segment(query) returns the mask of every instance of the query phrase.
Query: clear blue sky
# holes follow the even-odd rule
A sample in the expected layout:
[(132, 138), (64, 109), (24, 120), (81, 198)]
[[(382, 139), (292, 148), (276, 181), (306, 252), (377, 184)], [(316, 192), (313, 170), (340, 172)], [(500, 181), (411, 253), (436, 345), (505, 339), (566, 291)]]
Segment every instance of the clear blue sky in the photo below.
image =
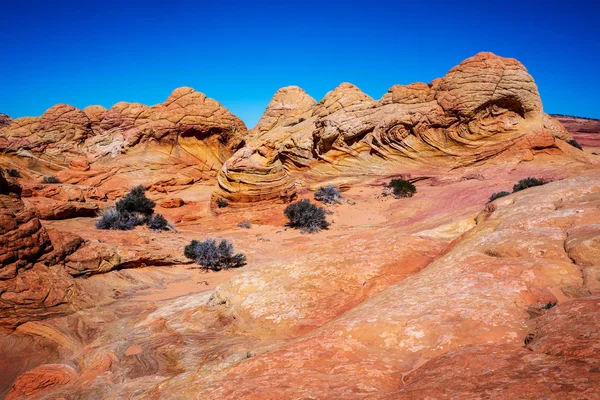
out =
[(398, 1), (350, 1), (333, 3), (325, 0), (281, 1), (106, 1), (54, 1), (0, 0), (0, 111), (15, 117), (40, 114), (55, 103), (68, 103), (80, 108), (98, 103), (108, 108), (118, 101), (135, 101), (147, 104), (162, 103), (175, 87), (190, 86), (218, 100), (252, 127), (256, 123), (273, 94), (280, 86), (299, 85), (317, 100), (344, 80), (353, 83), (377, 99), (392, 85), (431, 80), (444, 75), (452, 66), (480, 51), (490, 51), (522, 61), (538, 83), (546, 111), (600, 118), (600, 5), (595, 1), (513, 1), (434, 1), (430, 0)]

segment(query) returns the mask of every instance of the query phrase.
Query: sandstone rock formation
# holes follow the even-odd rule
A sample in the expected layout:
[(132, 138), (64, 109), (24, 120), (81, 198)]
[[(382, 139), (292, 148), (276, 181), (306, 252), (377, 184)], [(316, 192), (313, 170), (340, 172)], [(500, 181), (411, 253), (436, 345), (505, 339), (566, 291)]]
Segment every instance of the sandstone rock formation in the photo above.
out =
[(217, 102), (190, 88), (181, 87), (175, 90), (164, 103), (154, 106), (147, 106), (137, 103), (119, 102), (108, 110), (100, 106), (91, 106), (81, 111), (69, 105), (59, 104), (49, 109), (40, 117), (32, 117), (18, 118), (0, 130), (2, 141), (2, 152), (19, 152), (30, 151), (36, 156), (43, 157), (63, 165), (68, 165), (68, 161), (75, 156), (82, 156), (93, 160), (109, 155), (115, 156), (138, 144), (154, 141), (172, 145), (179, 144), (191, 146), (194, 142), (185, 138), (196, 138), (199, 145), (204, 140), (211, 140), (205, 147), (216, 146), (214, 150), (216, 157), (228, 145), (239, 146), (246, 125)]
[(313, 98), (308, 95), (303, 89), (295, 86), (290, 86), (278, 90), (273, 97), (267, 107), (263, 115), (257, 124), (252, 130), (259, 134), (270, 130), (277, 126), (292, 126), (298, 123), (299, 119), (305, 119), (309, 117), (312, 109), (316, 102)]
[(21, 323), (54, 315), (74, 311), (85, 297), (73, 280), (62, 268), (55, 268), (44, 263), (44, 257), (51, 258), (53, 247), (49, 237), (33, 209), (26, 209), (20, 197), (21, 188), (15, 181), (5, 178), (0, 169), (0, 330), (9, 329)]
[(186, 185), (213, 177), (228, 157), (245, 142), (246, 128), (242, 121), (217, 102), (190, 88), (175, 89), (164, 103), (153, 106), (121, 102), (107, 110), (100, 106), (90, 106), (81, 111), (69, 105), (56, 105), (39, 117), (18, 118), (0, 128), (0, 150), (5, 156), (0, 162), (5, 168), (16, 164), (28, 172), (25, 178), (40, 182), (43, 176), (57, 175), (62, 182), (79, 185), (89, 188), (91, 198), (114, 198), (136, 184), (143, 184), (155, 190), (164, 191), (182, 181)]
[(12, 119), (9, 115), (0, 113), (0, 127), (3, 126), (9, 125), (12, 121)]
[[(480, 53), (450, 70), (446, 76), (429, 84), (417, 83), (406, 86), (395, 85), (378, 101), (373, 100), (353, 85), (345, 83), (327, 94), (322, 101), (312, 106), (312, 113), (305, 111), (308, 101), (290, 101), (286, 109), (274, 105), (268, 108), (257, 128), (257, 132), (245, 149), (237, 152), (224, 166), (219, 175), (215, 197), (222, 197), (233, 203), (246, 203), (249, 197), (264, 200), (293, 198), (293, 179), (290, 175), (295, 171), (309, 168), (318, 176), (380, 172), (405, 167), (453, 168), (479, 163), (501, 154), (522, 160), (530, 160), (534, 154), (550, 150), (561, 153), (555, 141), (569, 139), (570, 135), (544, 114), (536, 84), (523, 65), (516, 60), (499, 57), (489, 53)], [(279, 91), (271, 104), (278, 104), (287, 91)], [(290, 114), (295, 118), (302, 117), (295, 123), (276, 123), (272, 121), (289, 121)], [(294, 94), (304, 93), (294, 87)], [(291, 104), (303, 104), (295, 108)]]

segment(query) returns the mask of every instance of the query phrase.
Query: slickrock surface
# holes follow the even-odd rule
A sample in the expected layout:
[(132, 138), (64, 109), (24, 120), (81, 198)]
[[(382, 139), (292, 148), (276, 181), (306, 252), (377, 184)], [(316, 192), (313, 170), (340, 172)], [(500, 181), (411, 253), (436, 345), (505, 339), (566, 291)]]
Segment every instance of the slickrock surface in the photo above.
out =
[[(13, 398), (39, 398), (102, 393), (105, 398), (183, 397), (230, 398), (424, 398), (428, 396), (476, 398), (504, 392), (517, 399), (522, 393), (553, 398), (599, 398), (595, 332), (598, 301), (583, 276), (595, 265), (597, 227), (600, 223), (600, 174), (561, 180), (504, 197), (484, 207), (489, 192), (506, 186), (517, 177), (500, 171), (494, 181), (461, 177), (443, 182), (419, 183), (415, 198), (398, 200), (378, 198), (380, 180), (354, 185), (343, 194), (356, 203), (332, 207), (332, 229), (313, 235), (303, 235), (293, 230), (275, 230), (283, 223), (269, 217), (282, 209), (204, 216), (202, 220), (181, 227), (184, 238), (171, 237), (182, 243), (198, 235), (198, 230), (230, 239), (249, 256), (249, 264), (214, 291), (190, 293), (170, 299), (136, 302), (124, 297), (111, 305), (81, 311), (70, 317), (53, 318), (17, 329), (13, 335), (17, 340), (70, 348), (61, 356), (48, 357), (52, 365), (21, 375), (11, 387)], [(51, 227), (69, 230), (76, 228), (90, 241), (95, 232), (76, 218)], [(111, 232), (114, 243), (143, 232)], [(84, 285), (105, 283), (112, 273), (92, 276)], [(236, 222), (245, 217), (255, 221), (250, 230), (236, 228)], [(67, 367), (76, 366), (74, 375), (54, 383)], [(86, 329), (71, 331), (72, 320)], [(173, 212), (195, 206), (187, 203)], [(210, 192), (203, 195), (208, 207)], [(157, 238), (164, 247), (166, 237)]]
[[(176, 89), (164, 104), (119, 103), (108, 109), (94, 105), (81, 110), (57, 104), (40, 117), (11, 119), (0, 115), (0, 306), (0, 396), (10, 399), (103, 398), (303, 399), (494, 398), (600, 399), (600, 263), (600, 160), (589, 148), (582, 152), (566, 142), (579, 133), (544, 113), (534, 80), (518, 61), (480, 52), (432, 82), (393, 86), (380, 100), (374, 100), (355, 86), (345, 82), (317, 102), (297, 86), (278, 90), (258, 125), (249, 132), (240, 120), (215, 101), (189, 88)], [(94, 214), (111, 206), (132, 186), (140, 184), (174, 228), (158, 233), (143, 225), (128, 231), (96, 230)], [(283, 211), (290, 199), (313, 199), (315, 189), (331, 184), (341, 188), (341, 204), (325, 206), (330, 227), (312, 235), (287, 227)], [(200, 270), (182, 251), (191, 240), (228, 239), (248, 259), (245, 267), (216, 272)], [(418, 188), (415, 197), (398, 199), (381, 194), (392, 177), (412, 180)], [(551, 182), (488, 202), (490, 194), (508, 190), (525, 177), (539, 177)], [(9, 179), (3, 168), (16, 168), (22, 177)], [(61, 183), (40, 183), (48, 175), (56, 175)], [(219, 209), (219, 198), (230, 204)]]

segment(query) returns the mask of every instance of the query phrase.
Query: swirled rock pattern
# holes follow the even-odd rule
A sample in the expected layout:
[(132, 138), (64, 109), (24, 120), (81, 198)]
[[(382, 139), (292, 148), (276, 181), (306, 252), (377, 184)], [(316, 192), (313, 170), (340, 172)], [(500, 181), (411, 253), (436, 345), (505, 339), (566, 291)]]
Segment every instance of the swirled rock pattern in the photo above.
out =
[[(315, 174), (322, 175), (368, 173), (418, 166), (453, 168), (480, 163), (501, 154), (522, 160), (529, 160), (537, 153), (550, 150), (560, 152), (555, 140), (567, 140), (571, 137), (558, 123), (544, 113), (536, 84), (523, 65), (517, 60), (499, 57), (490, 53), (480, 53), (451, 69), (446, 76), (429, 84), (421, 83), (394, 86), (379, 100), (373, 100), (354, 85), (345, 83), (329, 93), (313, 107), (309, 118), (303, 117), (293, 124), (260, 124), (260, 134), (253, 139), (251, 149), (266, 145), (276, 153), (268, 161), (273, 165), (278, 158), (288, 173), (269, 176), (248, 167), (245, 185), (248, 191), (260, 191), (263, 198), (280, 198), (275, 192), (281, 188), (291, 187), (292, 173), (299, 169), (312, 168)], [(230, 202), (244, 202), (244, 187), (234, 192), (236, 180), (225, 167), (219, 174), (217, 195), (226, 196)], [(231, 163), (241, 166), (252, 151), (239, 152), (233, 156)], [(276, 121), (278, 108), (267, 109), (264, 121)]]
[(164, 103), (152, 106), (135, 103), (119, 102), (109, 109), (99, 106), (91, 106), (81, 110), (68, 105), (56, 105), (39, 117), (18, 118), (0, 126), (0, 149), (6, 156), (0, 163), (7, 168), (19, 167), (25, 180), (41, 181), (44, 176), (55, 175), (63, 182), (89, 188), (88, 198), (115, 198), (134, 185), (143, 184), (152, 190), (165, 191), (214, 177), (223, 164), (243, 143), (247, 134), (244, 123), (216, 101), (190, 88), (183, 87), (173, 91)]
[[(125, 299), (118, 305), (80, 312), (75, 315), (23, 326), (15, 334), (40, 336), (69, 350), (61, 365), (77, 365), (76, 374), (58, 384), (35, 386), (27, 372), (12, 383), (10, 395), (24, 398), (22, 387), (31, 390), (30, 398), (85, 397), (97, 392), (108, 398), (149, 397), (192, 397), (200, 393), (207, 399), (319, 398), (363, 399), (440, 398), (522, 397), (523, 390), (527, 396), (553, 398), (599, 398), (598, 315), (599, 299), (589, 291), (582, 272), (594, 266), (599, 209), (600, 177), (594, 173), (559, 181), (497, 199), (475, 216), (468, 204), (481, 204), (477, 197), (486, 180), (468, 179), (441, 186), (419, 185), (418, 197), (384, 206), (381, 220), (355, 222), (373, 202), (352, 213), (354, 225), (334, 226), (316, 238), (290, 232), (267, 234), (274, 243), (256, 241), (247, 230), (236, 235), (236, 243), (244, 243), (255, 262), (212, 293), (193, 293), (160, 304)], [(336, 221), (343, 217), (343, 208), (360, 207), (372, 196), (367, 185), (345, 191), (357, 199), (357, 204), (336, 206), (334, 213)], [(50, 372), (58, 368), (56, 359), (47, 366)], [(457, 223), (457, 214), (466, 222), (466, 228)]]
[(44, 263), (44, 257), (50, 259), (54, 250), (50, 237), (38, 218), (35, 210), (26, 208), (20, 197), (21, 188), (15, 181), (4, 178), (2, 169), (0, 171), (0, 330), (9, 329), (23, 322), (74, 311), (85, 297), (73, 280), (62, 268), (54, 268)]

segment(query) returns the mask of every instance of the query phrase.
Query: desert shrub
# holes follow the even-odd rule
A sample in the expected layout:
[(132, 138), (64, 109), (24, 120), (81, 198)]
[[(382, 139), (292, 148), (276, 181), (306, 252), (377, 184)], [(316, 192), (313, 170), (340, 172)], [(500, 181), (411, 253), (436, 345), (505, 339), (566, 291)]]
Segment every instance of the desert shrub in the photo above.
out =
[(7, 169), (6, 171), (8, 175), (9, 176), (15, 178), (20, 178), (21, 176), (20, 172), (18, 170), (14, 169)]
[(545, 184), (548, 183), (547, 181), (533, 177), (529, 177), (521, 180), (513, 186), (513, 192), (517, 192), (531, 187), (540, 186)]
[(580, 150), (583, 150), (582, 146), (574, 139), (571, 139), (567, 141), (567, 143), (576, 148)]
[(116, 209), (120, 212), (139, 213), (147, 216), (153, 214), (155, 205), (153, 201), (147, 198), (145, 194), (145, 190), (143, 186), (139, 185), (131, 189), (127, 195), (116, 203)]
[(326, 221), (325, 210), (322, 208), (310, 203), (310, 200), (301, 200), (301, 201), (288, 205), (284, 211), (284, 215), (289, 219), (289, 226), (299, 229), (303, 232), (312, 233), (317, 232), (328, 227), (329, 223)]
[(288, 126), (294, 126), (306, 120), (304, 119), (306, 118), (300, 118), (297, 122), (293, 122)]
[(44, 176), (42, 180), (42, 183), (47, 184), (57, 184), (61, 183), (59, 179), (55, 176), (51, 175), (52, 176)]
[(328, 185), (330, 186), (322, 187), (315, 191), (314, 196), (315, 200), (320, 201), (326, 204), (332, 204), (337, 203), (337, 204), (341, 203), (341, 195), (339, 190), (333, 185)]
[(169, 227), (169, 224), (167, 220), (160, 214), (154, 214), (148, 218), (147, 224), (148, 228), (158, 232), (165, 230)]
[(233, 244), (223, 239), (218, 245), (215, 239), (207, 239), (203, 241), (192, 240), (190, 244), (186, 245), (184, 249), (184, 255), (188, 258), (194, 260), (197, 264), (201, 265), (206, 269), (217, 271), (222, 269), (235, 268), (241, 267), (246, 264), (246, 256), (240, 253), (234, 255), (233, 248)]
[(499, 198), (504, 197), (510, 194), (510, 193), (506, 191), (502, 191), (500, 192), (494, 193), (490, 196), (489, 201), (490, 202), (491, 202)]
[(127, 212), (122, 212), (118, 211), (115, 207), (112, 207), (102, 212), (99, 220), (95, 223), (96, 229), (111, 230), (129, 230), (134, 229), (137, 224), (137, 220), (136, 217)]
[(228, 206), (230, 204), (224, 199), (219, 197), (216, 202), (219, 209), (220, 208), (224, 208)]
[(238, 227), (242, 228), (249, 229), (252, 227), (251, 223), (248, 221), (245, 221), (238, 223)]
[(388, 185), (387, 188), (392, 191), (393, 196), (396, 198), (401, 198), (412, 197), (416, 192), (416, 188), (413, 184), (406, 180), (402, 179), (392, 179)]

